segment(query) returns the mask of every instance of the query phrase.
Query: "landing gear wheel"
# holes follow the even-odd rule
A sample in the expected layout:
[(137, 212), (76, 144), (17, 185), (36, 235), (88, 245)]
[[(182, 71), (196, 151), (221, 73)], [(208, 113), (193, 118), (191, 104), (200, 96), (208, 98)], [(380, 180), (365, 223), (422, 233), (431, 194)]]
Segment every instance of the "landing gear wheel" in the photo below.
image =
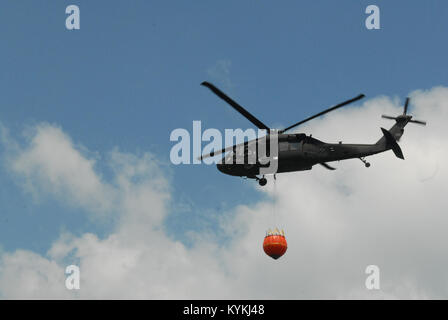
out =
[(370, 163), (366, 161), (363, 157), (358, 158), (364, 163), (366, 168), (369, 168), (370, 167)]
[(262, 178), (258, 180), (260, 186), (265, 186), (267, 184), (267, 180), (266, 178)]

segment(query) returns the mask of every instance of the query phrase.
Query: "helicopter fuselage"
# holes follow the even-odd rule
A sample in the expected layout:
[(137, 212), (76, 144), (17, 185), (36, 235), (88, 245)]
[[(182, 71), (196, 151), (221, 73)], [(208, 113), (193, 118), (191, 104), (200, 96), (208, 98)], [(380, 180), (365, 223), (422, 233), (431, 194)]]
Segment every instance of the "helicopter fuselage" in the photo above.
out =
[[(305, 134), (282, 134), (278, 136), (278, 162), (277, 169), (274, 173), (279, 173), (311, 170), (314, 165), (329, 162), (349, 159), (354, 158), (361, 158), (388, 150), (386, 143), (368, 144), (358, 144), (326, 143)], [(244, 163), (237, 163), (236, 157), (236, 152), (232, 152), (222, 159), (217, 165), (218, 170), (228, 175), (255, 178), (260, 174), (260, 168), (269, 166), (258, 163), (249, 163), (247, 155), (247, 146), (244, 152)]]

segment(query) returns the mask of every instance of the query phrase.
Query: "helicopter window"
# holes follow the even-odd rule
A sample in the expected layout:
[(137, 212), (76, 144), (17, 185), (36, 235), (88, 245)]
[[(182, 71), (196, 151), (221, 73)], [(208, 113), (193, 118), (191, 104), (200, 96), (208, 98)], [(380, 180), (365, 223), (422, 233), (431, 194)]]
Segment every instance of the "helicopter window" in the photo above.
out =
[(297, 142), (293, 142), (289, 144), (290, 150), (299, 150), (299, 143)]
[(288, 149), (288, 142), (280, 142), (279, 145), (279, 151), (287, 151)]

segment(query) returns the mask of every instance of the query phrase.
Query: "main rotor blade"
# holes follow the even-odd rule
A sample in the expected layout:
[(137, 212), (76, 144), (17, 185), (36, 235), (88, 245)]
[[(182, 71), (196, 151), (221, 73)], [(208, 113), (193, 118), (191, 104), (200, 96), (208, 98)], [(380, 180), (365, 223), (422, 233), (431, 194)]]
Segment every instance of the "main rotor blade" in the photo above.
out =
[[(266, 136), (254, 139), (230, 146), (227, 147), (220, 150), (214, 151), (208, 154), (202, 155), (197, 160), (201, 160), (221, 154), (234, 150), (238, 152), (238, 148), (244, 147), (244, 148), (248, 147), (250, 148), (254, 146), (253, 144), (256, 143), (255, 147), (259, 150), (259, 140), (263, 143), (269, 144), (270, 142), (270, 135), (266, 135)], [(257, 149), (251, 149), (255, 151)]]
[(223, 150), (218, 150), (211, 153), (204, 155), (200, 155), (202, 156), (198, 157), (198, 161), (199, 160), (203, 161), (201, 160), (211, 157), (213, 157), (220, 154), (225, 153), (232, 150), (232, 149), (237, 146), (232, 146), (222, 149)]
[(268, 127), (241, 106), (212, 84), (208, 82), (205, 81), (200, 84), (208, 88), (219, 97), (225, 101), (237, 111), (250, 121), (257, 127), (261, 129), (265, 129), (269, 131), (269, 127)]
[(319, 113), (299, 122), (284, 129), (279, 131), (279, 133), (283, 133), (297, 126), (315, 118), (320, 116), (337, 109), (344, 106), (361, 99), (365, 97), (365, 95), (364, 94), (360, 94), (360, 95), (352, 99), (348, 100), (330, 108)]
[(386, 115), (382, 115), (382, 118), (396, 120), (396, 117), (388, 116)]
[(258, 139), (253, 139), (255, 140), (245, 141), (245, 142), (230, 146), (225, 148), (221, 150), (214, 151), (210, 153), (205, 155), (201, 155), (198, 159), (198, 160), (202, 160), (211, 157), (213, 157), (220, 154), (225, 153), (234, 149), (236, 149), (242, 146), (244, 146), (253, 141), (258, 141)]

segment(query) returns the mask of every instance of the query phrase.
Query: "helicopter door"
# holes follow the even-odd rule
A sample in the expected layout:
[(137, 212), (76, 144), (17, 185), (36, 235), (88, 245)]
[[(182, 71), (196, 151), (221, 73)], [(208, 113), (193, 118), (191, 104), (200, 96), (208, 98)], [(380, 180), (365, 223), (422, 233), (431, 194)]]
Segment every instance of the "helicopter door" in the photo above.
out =
[(302, 149), (304, 157), (310, 159), (314, 159), (318, 157), (320, 150), (319, 146), (315, 145), (311, 139), (308, 139), (304, 141), (302, 145)]

